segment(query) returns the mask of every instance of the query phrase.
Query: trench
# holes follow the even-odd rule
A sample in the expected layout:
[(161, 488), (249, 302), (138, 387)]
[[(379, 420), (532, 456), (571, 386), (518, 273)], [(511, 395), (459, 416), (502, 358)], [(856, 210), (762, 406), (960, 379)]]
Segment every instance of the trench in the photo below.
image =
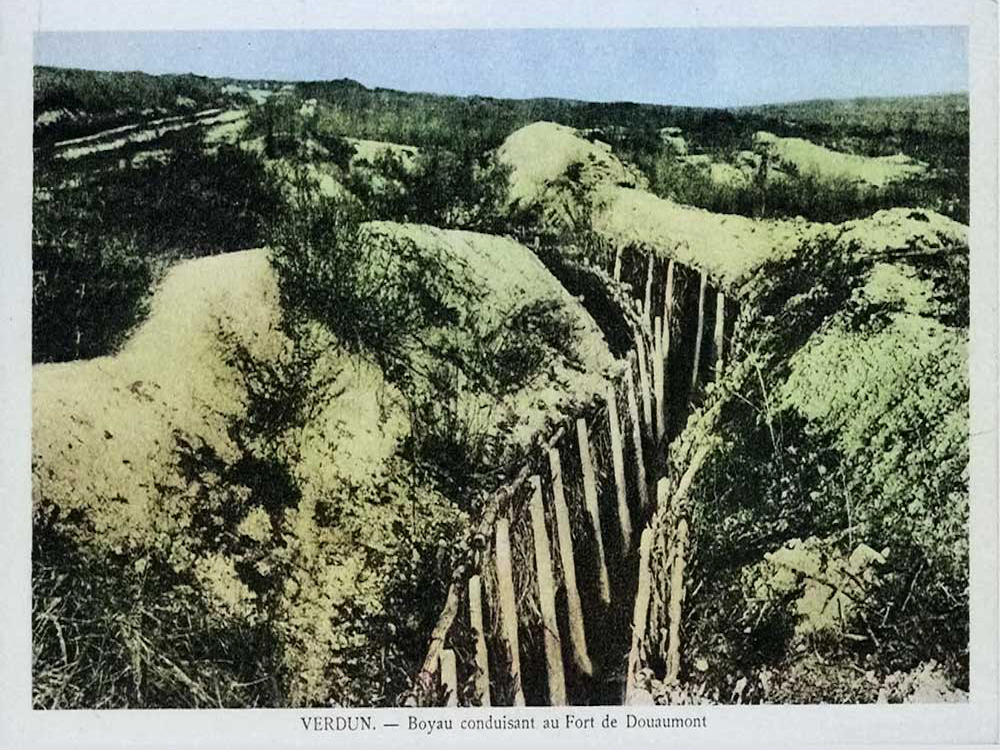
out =
[[(734, 303), (722, 297), (723, 327), (716, 331), (718, 292), (697, 269), (673, 264), (669, 335), (657, 339), (652, 320), (667, 313), (667, 261), (640, 247), (622, 255), (620, 284), (599, 271), (551, 261), (558, 253), (538, 253), (549, 268), (595, 319), (624, 370), (607, 396), (567, 421), (543, 450), (529, 458), (515, 482), (498, 489), (480, 523), (476, 536), (486, 540), (471, 567), (456, 572), (442, 616), (433, 635), (409, 705), (618, 705), (625, 702), (640, 565), (640, 537), (656, 510), (657, 484), (668, 472), (668, 451), (715, 372), (715, 364), (731, 335)], [(561, 536), (557, 494), (563, 497), (570, 545)], [(544, 535), (532, 529), (531, 508), (542, 508)], [(597, 521), (586, 500), (589, 475), (595, 492)], [(472, 586), (479, 590), (481, 624), (472, 609)], [(579, 422), (583, 422), (592, 471), (587, 469)], [(662, 356), (662, 386), (656, 387), (655, 357)], [(582, 626), (583, 647), (573, 630)], [(555, 452), (560, 470), (551, 468)], [(659, 403), (664, 419), (655, 417)], [(613, 435), (616, 414), (619, 436)]]

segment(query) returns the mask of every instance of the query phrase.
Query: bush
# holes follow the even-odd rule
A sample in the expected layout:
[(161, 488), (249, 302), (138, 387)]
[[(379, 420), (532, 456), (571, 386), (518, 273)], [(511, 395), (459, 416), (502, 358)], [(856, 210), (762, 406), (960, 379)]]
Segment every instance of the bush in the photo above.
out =
[(512, 301), (507, 309), (484, 313), (482, 287), (463, 262), (437, 242), (417, 244), (401, 230), (363, 225), (357, 207), (319, 196), (305, 184), (287, 217), (277, 226), (271, 245), (284, 309), (294, 317), (321, 322), (348, 352), (374, 357), (389, 381), (398, 388), (407, 402), (412, 432), (407, 451), (449, 496), (463, 501), (498, 467), (500, 441), (493, 409), (509, 394), (530, 386), (533, 378), (557, 358), (571, 366), (577, 363), (575, 321), (557, 301)]
[(279, 186), (256, 156), (237, 147), (222, 145), (213, 153), (206, 152), (200, 140), (186, 136), (165, 162), (149, 161), (140, 166), (94, 169), (81, 174), (64, 174), (61, 167), (42, 165), (36, 175), (36, 197), (33, 204), (33, 362), (60, 361), (110, 354), (145, 313), (145, 297), (169, 260), (181, 257), (193, 257), (260, 246), (266, 228), (283, 206)]
[(829, 241), (805, 245), (793, 259), (768, 263), (757, 273), (733, 342), (733, 362), (724, 388), (736, 394), (723, 402), (720, 424), (724, 442), (705, 466), (692, 495), (696, 534), (693, 578), (714, 582), (711, 596), (695, 604), (690, 626), (702, 652), (710, 650), (733, 660), (729, 674), (757, 668), (745, 640), (780, 636), (763, 616), (781, 616), (780, 612), (757, 611), (739, 594), (744, 567), (793, 539), (826, 538), (847, 557), (861, 541), (878, 550), (889, 547), (888, 561), (878, 569), (879, 586), (869, 589), (853, 631), (867, 634), (865, 639), (810, 644), (837, 659), (867, 658), (867, 665), (887, 673), (933, 659), (945, 665), (959, 686), (967, 681), (968, 599), (967, 374), (963, 331), (869, 298), (865, 285), (873, 261)]
[(147, 296), (158, 274), (158, 265), (141, 250), (135, 238), (111, 236), (104, 238), (91, 234), (76, 237), (68, 231), (56, 236), (51, 227), (35, 222), (33, 243), (32, 336), (32, 358), (34, 362), (64, 361), (89, 358), (110, 353), (120, 345), (129, 331), (144, 317), (148, 307)]
[(489, 156), (480, 156), (470, 153), (461, 154), (438, 148), (431, 148), (420, 152), (413, 165), (406, 165), (400, 157), (388, 151), (379, 156), (371, 164), (361, 163), (347, 176), (346, 186), (365, 208), (371, 218), (498, 233), (505, 227), (505, 211), (510, 169)]

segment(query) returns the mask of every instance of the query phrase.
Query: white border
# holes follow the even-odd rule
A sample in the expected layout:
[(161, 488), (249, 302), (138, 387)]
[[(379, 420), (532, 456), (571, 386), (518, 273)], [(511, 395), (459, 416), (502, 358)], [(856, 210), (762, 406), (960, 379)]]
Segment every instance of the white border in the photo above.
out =
[[(0, 264), (0, 520), (0, 747), (184, 747), (210, 745), (250, 748), (346, 746), (380, 748), (402, 744), (464, 747), (472, 740), (487, 747), (542, 741), (553, 747), (595, 747), (618, 744), (634, 747), (784, 745), (817, 744), (998, 743), (997, 513), (997, 5), (989, 0), (944, 1), (902, 0), (893, 3), (821, 1), (667, 2), (632, 0), (616, 3), (562, 0), (410, 0), (406, 2), (279, 2), (98, 0), (91, 2), (68, 0), (3, 0), (0, 18), (0, 101), (5, 105), (4, 137), (0, 139), (0, 203), (3, 213)], [(775, 707), (771, 706), (670, 709), (670, 715), (708, 715), (709, 729), (665, 732), (617, 731), (422, 735), (398, 729), (359, 734), (306, 733), (298, 718), (307, 712), (292, 710), (220, 711), (30, 712), (30, 515), (30, 371), (31, 31), (90, 30), (345, 28), (481, 28), (715, 26), (909, 25), (917, 24), (969, 25), (972, 157), (972, 284), (971, 367), (972, 625), (971, 702), (967, 705), (927, 706)], [(373, 716), (378, 721), (407, 721), (407, 710), (346, 712)], [(423, 709), (419, 716), (469, 717), (469, 710)], [(624, 714), (625, 708), (573, 708), (576, 715)], [(565, 709), (523, 709), (521, 715), (563, 714)]]

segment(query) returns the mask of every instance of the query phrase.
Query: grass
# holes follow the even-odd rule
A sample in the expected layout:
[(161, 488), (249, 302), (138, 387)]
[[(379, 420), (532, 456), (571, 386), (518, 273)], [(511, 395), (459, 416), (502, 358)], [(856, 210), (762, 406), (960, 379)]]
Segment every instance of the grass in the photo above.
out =
[[(571, 230), (538, 253), (605, 326), (601, 332), (531, 251), (509, 240), (453, 230), (534, 232), (540, 219), (534, 206), (508, 206), (510, 169), (486, 154), (520, 126), (546, 119), (582, 128), (639, 167), (657, 194), (722, 213), (842, 221), (891, 205), (933, 208), (967, 221), (967, 132), (960, 97), (950, 119), (933, 99), (906, 100), (885, 109), (865, 103), (727, 111), (541, 100), (516, 102), (371, 90), (350, 81), (304, 84), (259, 106), (222, 92), (223, 80), (37, 70), (36, 114), (63, 108), (77, 114), (36, 128), (34, 360), (54, 362), (112, 354), (144, 315), (162, 267), (174, 260), (271, 244), (283, 318), (255, 331), (263, 341), (279, 331), (288, 347), (270, 357), (223, 333), (197, 356), (223, 358), (226, 384), (242, 393), (182, 424), (167, 398), (146, 410), (130, 445), (168, 441), (171, 462), (147, 483), (139, 471), (106, 477), (99, 494), (62, 480), (63, 498), (38, 497), (33, 537), (33, 700), (36, 708), (215, 707), (390, 704), (410, 686), (455, 561), (452, 548), (479, 499), (558, 417), (605, 391), (609, 334), (619, 350), (631, 341), (600, 276), (575, 261), (613, 258), (587, 216), (596, 206), (588, 181), (642, 183), (641, 176), (594, 156), (585, 140), (582, 156), (569, 155), (554, 185), (567, 199)], [(807, 645), (839, 662), (865, 658), (885, 672), (935, 658), (959, 686), (967, 682), (966, 478), (963, 469), (967, 392), (962, 343), (968, 323), (968, 254), (902, 247), (894, 275), (872, 276), (876, 260), (894, 241), (864, 226), (871, 251), (820, 237), (758, 269), (752, 336), (732, 341), (748, 378), (724, 412), (728, 438), (696, 489), (694, 574), (712, 585), (692, 600), (684, 635), (697, 652), (724, 662), (728, 689), (739, 674), (784, 668), (796, 634), (786, 601), (766, 610), (747, 605), (741, 586), (742, 567), (791, 538), (849, 533), (893, 548), (881, 587), (868, 606), (881, 647), (818, 640)], [(690, 149), (724, 162), (764, 130), (869, 157), (902, 151), (931, 164), (931, 174), (874, 191), (810, 170), (723, 187), (703, 170), (681, 161), (660, 135), (666, 126), (679, 127)], [(179, 107), (178, 95), (203, 108), (237, 101), (250, 108), (248, 132), (263, 137), (263, 157), (237, 145), (209, 150), (186, 129), (145, 145), (170, 151), (167, 160), (129, 167), (138, 145), (65, 163), (51, 158), (51, 142)], [(761, 223), (675, 208), (638, 190), (620, 190), (618, 200), (654, 206), (668, 235), (683, 231), (704, 264), (759, 266), (780, 243)], [(318, 160), (353, 194), (347, 202), (321, 198), (304, 182), (292, 201), (268, 165), (296, 169)], [(125, 369), (117, 386), (113, 359), (106, 370), (45, 369), (53, 375), (151, 399), (157, 390)], [(78, 420), (61, 427), (50, 402), (38, 431), (52, 455), (35, 456), (40, 477), (66, 459), (64, 435), (88, 435)], [(413, 145), (419, 152), (362, 162), (348, 137)], [(95, 426), (84, 455), (117, 456)], [(159, 384), (174, 395), (198, 373)], [(526, 162), (561, 156), (542, 145)], [(161, 361), (147, 352), (133, 355), (130, 365)], [(101, 422), (101, 409), (69, 416)], [(307, 98), (319, 100), (314, 115), (299, 109)], [(147, 515), (126, 513), (150, 497)], [(795, 685), (792, 696), (813, 697), (808, 686)]]

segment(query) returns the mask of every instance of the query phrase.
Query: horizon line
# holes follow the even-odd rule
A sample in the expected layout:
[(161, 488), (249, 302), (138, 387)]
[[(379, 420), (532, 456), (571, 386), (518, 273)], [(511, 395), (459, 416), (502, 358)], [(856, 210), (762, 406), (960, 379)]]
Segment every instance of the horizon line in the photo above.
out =
[(773, 107), (825, 102), (841, 102), (898, 99), (913, 99), (956, 96), (969, 96), (968, 89), (946, 89), (915, 93), (862, 94), (839, 96), (821, 96), (782, 100), (771, 100), (752, 103), (715, 105), (707, 104), (684, 104), (626, 99), (582, 99), (577, 97), (549, 95), (517, 96), (503, 96), (481, 93), (458, 93), (427, 90), (394, 88), (390, 86), (371, 85), (351, 76), (328, 78), (258, 77), (242, 77), (231, 75), (216, 75), (181, 70), (153, 72), (136, 68), (132, 69), (106, 69), (46, 64), (33, 62), (32, 69), (43, 68), (91, 73), (122, 74), (139, 74), (154, 77), (174, 77), (189, 76), (211, 80), (227, 80), (242, 83), (318, 84), (342, 82), (354, 83), (369, 91), (386, 91), (417, 96), (434, 96), (468, 100), (474, 98), (523, 102), (551, 100), (585, 104), (628, 105), (684, 109), (735, 110), (759, 107)]

